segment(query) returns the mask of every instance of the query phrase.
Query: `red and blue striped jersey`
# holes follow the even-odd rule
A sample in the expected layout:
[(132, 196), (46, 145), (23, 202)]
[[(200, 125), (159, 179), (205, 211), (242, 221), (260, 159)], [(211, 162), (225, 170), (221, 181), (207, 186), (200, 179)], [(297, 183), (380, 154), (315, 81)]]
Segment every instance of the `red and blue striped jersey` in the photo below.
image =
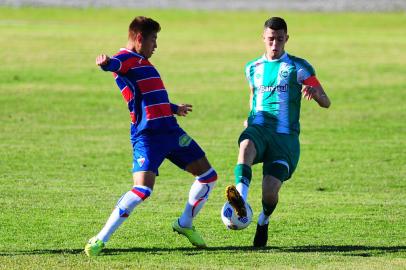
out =
[(178, 106), (169, 102), (168, 94), (157, 70), (149, 61), (142, 56), (132, 51), (125, 49), (121, 49), (118, 53), (112, 57), (107, 65), (100, 67), (104, 70), (113, 72), (114, 77), (123, 97), (127, 103), (131, 119), (131, 140), (142, 134), (157, 134), (166, 132), (180, 128), (173, 114), (177, 112)]

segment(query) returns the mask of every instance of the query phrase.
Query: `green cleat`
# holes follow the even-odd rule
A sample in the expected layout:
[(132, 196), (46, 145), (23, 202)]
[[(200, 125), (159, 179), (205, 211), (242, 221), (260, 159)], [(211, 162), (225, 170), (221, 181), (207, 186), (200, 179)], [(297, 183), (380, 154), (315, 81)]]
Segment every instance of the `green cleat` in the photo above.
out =
[(203, 248), (207, 247), (206, 243), (205, 242), (198, 232), (195, 229), (193, 225), (192, 228), (188, 228), (182, 227), (180, 226), (178, 220), (175, 220), (173, 224), (172, 225), (173, 231), (183, 235), (187, 237), (191, 244), (199, 248)]
[(226, 198), (231, 205), (237, 213), (238, 217), (246, 217), (247, 215), (247, 211), (243, 197), (240, 194), (234, 185), (230, 185), (226, 187), (226, 193), (225, 191)]
[(86, 245), (84, 250), (87, 256), (91, 257), (98, 256), (102, 250), (105, 246), (104, 242), (100, 240), (99, 240), (95, 237), (94, 237), (90, 239)]

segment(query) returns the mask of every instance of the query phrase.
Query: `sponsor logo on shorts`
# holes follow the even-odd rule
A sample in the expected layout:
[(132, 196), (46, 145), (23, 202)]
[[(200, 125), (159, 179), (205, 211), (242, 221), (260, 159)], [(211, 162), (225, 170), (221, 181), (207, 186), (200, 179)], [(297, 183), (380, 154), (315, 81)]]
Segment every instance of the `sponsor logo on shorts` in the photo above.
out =
[(137, 162), (140, 168), (141, 167), (142, 167), (145, 161), (145, 158), (142, 156), (140, 156), (137, 160)]
[(184, 147), (189, 146), (189, 144), (190, 144), (192, 140), (187, 134), (183, 134), (180, 138), (179, 136), (179, 146)]

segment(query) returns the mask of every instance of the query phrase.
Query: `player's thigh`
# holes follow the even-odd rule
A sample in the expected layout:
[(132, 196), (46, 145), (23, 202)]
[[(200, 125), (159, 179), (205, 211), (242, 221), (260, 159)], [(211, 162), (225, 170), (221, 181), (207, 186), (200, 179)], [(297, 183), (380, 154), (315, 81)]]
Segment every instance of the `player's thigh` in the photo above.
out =
[(179, 137), (178, 142), (166, 157), (169, 160), (180, 168), (189, 172), (195, 175), (199, 175), (205, 172), (210, 169), (210, 165), (206, 157), (204, 152), (200, 146), (190, 136), (185, 133), (182, 133), (177, 136)]
[(158, 169), (162, 163), (166, 156), (169, 151), (168, 142), (165, 138), (161, 138), (162, 136), (146, 136), (139, 139), (133, 143), (133, 174), (140, 172), (145, 172), (150, 171), (157, 175), (158, 175)]
[(255, 148), (255, 157), (253, 158), (251, 157), (253, 165), (254, 164), (259, 163), (263, 161), (264, 154), (267, 147), (267, 142), (265, 138), (267, 137), (266, 131), (262, 126), (256, 125), (253, 125), (249, 126), (243, 131), (239, 137), (238, 142), (239, 147), (241, 147), (241, 143), (246, 143), (248, 139), (253, 144)]
[(285, 134), (274, 134), (270, 137), (268, 144), (268, 148), (264, 156), (263, 171), (263, 175), (270, 175), (275, 177), (281, 181), (285, 181), (289, 179), (292, 175), (296, 168), (299, 160), (300, 150), (299, 140), (297, 135)]
[(245, 139), (240, 142), (239, 147), (238, 161), (236, 162), (239, 164), (245, 164), (250, 166), (252, 165), (257, 154), (256, 148), (254, 143), (252, 140), (248, 139)]

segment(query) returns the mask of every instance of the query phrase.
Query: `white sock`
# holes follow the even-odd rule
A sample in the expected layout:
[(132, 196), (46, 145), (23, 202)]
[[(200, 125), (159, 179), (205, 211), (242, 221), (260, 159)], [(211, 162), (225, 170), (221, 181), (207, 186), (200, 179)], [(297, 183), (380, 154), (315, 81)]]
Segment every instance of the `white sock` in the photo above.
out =
[(193, 219), (199, 212), (202, 208), (206, 202), (210, 194), (214, 187), (217, 176), (216, 172), (212, 168), (207, 172), (200, 176), (196, 177), (196, 179), (192, 185), (189, 194), (189, 198), (184, 210), (184, 211), (179, 219), (179, 225), (182, 227), (192, 227)]
[(97, 238), (105, 243), (109, 240), (110, 237), (127, 218), (138, 204), (139, 204), (144, 200), (149, 197), (152, 191), (151, 189), (145, 186), (134, 186), (134, 188), (123, 195), (118, 202), (116, 206), (111, 214), (102, 230), (101, 230), (97, 236)]
[(239, 192), (242, 197), (243, 197), (244, 201), (247, 201), (248, 196), (249, 186), (246, 185), (240, 182), (236, 186), (236, 188)]
[(270, 216), (266, 216), (262, 210), (258, 218), (258, 225), (262, 226), (269, 223), (269, 220)]

